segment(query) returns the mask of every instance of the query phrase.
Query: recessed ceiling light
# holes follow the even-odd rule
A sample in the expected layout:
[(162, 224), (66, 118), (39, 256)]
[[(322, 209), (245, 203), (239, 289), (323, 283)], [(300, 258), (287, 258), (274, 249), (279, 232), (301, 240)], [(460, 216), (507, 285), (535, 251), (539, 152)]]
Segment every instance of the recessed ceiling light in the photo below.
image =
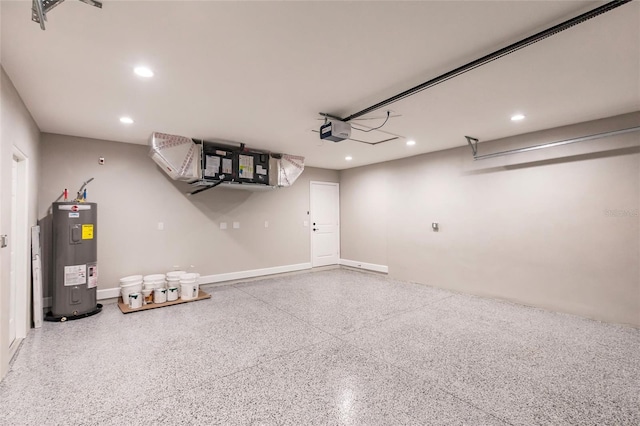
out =
[(133, 119), (129, 117), (121, 117), (120, 120), (121, 123), (126, 124), (133, 124)]
[(153, 77), (154, 74), (152, 70), (146, 67), (141, 66), (139, 67), (134, 68), (134, 73), (138, 75), (139, 76), (147, 78)]
[(524, 119), (525, 117), (524, 115), (520, 114), (516, 114), (511, 117), (511, 121), (519, 121)]
[(346, 156), (345, 159), (347, 161), (351, 161), (352, 159), (352, 157), (350, 156)]
[(406, 143), (407, 146), (414, 146), (416, 144), (415, 140), (408, 140)]

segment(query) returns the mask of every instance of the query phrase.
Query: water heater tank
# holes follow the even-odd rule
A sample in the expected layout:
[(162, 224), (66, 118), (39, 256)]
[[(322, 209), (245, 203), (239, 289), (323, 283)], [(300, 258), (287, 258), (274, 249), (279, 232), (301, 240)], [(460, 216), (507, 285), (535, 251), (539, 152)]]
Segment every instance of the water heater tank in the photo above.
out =
[(56, 321), (81, 318), (100, 312), (102, 306), (96, 303), (97, 297), (98, 274), (97, 259), (97, 203), (55, 202), (53, 206), (53, 270), (52, 309), (46, 319)]

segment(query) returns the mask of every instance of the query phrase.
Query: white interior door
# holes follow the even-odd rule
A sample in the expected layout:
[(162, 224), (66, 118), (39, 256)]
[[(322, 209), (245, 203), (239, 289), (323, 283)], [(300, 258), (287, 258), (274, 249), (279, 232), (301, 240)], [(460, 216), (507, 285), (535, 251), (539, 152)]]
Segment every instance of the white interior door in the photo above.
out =
[(327, 182), (317, 182), (311, 181), (310, 187), (311, 249), (312, 267), (331, 265), (338, 264), (340, 256), (339, 215), (339, 184)]

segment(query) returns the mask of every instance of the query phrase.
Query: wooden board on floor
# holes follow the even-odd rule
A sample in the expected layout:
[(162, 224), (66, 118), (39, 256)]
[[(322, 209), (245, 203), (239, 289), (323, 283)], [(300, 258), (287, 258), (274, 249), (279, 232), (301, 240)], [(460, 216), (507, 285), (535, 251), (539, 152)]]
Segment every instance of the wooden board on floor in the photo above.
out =
[(199, 294), (195, 299), (189, 300), (185, 300), (179, 299), (175, 301), (170, 301), (162, 303), (152, 303), (141, 306), (143, 307), (132, 309), (126, 304), (122, 301), (122, 297), (120, 297), (118, 301), (118, 305), (121, 311), (125, 314), (163, 307), (186, 303), (207, 299), (211, 298), (211, 295), (207, 293), (202, 290), (199, 290)]

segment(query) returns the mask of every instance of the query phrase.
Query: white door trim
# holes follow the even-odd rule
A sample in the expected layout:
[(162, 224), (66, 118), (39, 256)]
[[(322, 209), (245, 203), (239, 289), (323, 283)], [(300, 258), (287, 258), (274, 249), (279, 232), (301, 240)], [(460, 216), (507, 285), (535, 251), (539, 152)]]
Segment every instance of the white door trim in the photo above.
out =
[(29, 169), (28, 157), (17, 147), (13, 145), (12, 160), (17, 159), (17, 187), (16, 210), (10, 213), (16, 216), (16, 224), (15, 235), (10, 235), (9, 244), (14, 244), (15, 266), (15, 277), (17, 285), (15, 299), (15, 327), (16, 337), (9, 349), (10, 355), (16, 350), (22, 339), (26, 337), (30, 322), (29, 314), (30, 310), (30, 245), (29, 214), (28, 203), (29, 195), (28, 191)]
[(309, 225), (310, 241), (310, 256), (311, 254), (310, 262), (313, 268), (315, 266), (314, 263), (314, 246), (313, 242), (314, 237), (313, 224), (314, 207), (313, 203), (312, 190), (313, 185), (322, 185), (333, 186), (337, 188), (338, 192), (337, 206), (338, 214), (338, 220), (336, 234), (337, 232), (337, 254), (336, 265), (339, 264), (340, 258), (340, 211), (339, 188), (339, 183), (334, 182), (316, 181), (310, 181), (309, 186), (309, 205), (310, 215), (309, 217), (310, 221)]

